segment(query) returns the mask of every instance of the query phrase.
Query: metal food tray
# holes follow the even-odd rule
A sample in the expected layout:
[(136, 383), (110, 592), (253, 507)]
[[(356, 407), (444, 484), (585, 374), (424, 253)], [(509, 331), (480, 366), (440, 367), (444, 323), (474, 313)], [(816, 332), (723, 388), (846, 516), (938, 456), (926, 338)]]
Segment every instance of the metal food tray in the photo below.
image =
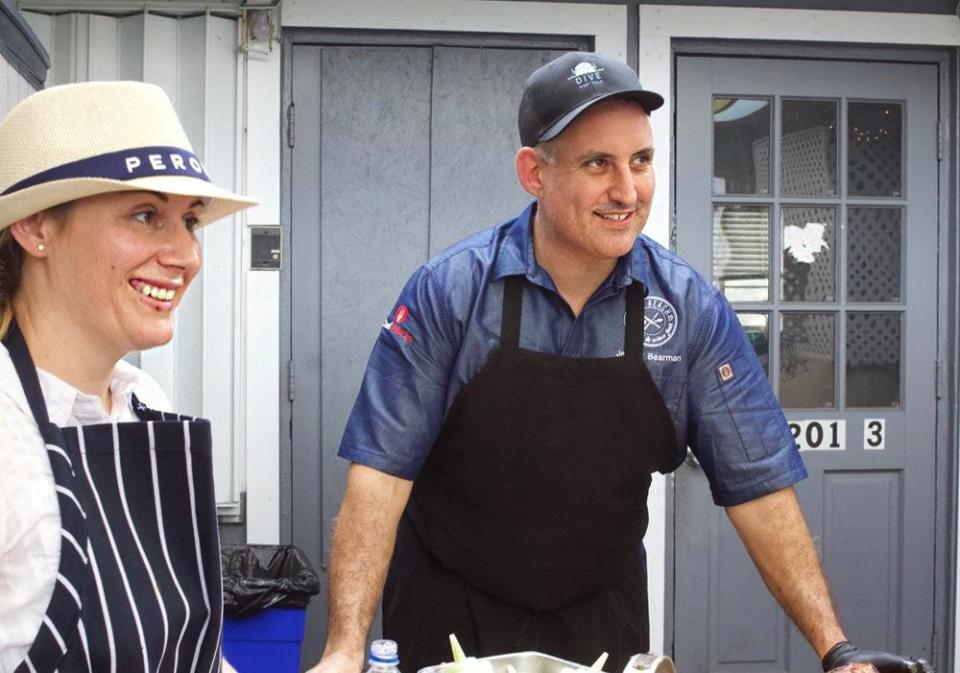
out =
[[(561, 669), (568, 668), (584, 673), (589, 672), (589, 664), (585, 665), (538, 652), (529, 651), (478, 658), (479, 660), (488, 662), (492, 665), (494, 673), (508, 673), (507, 665), (512, 665), (517, 673), (560, 673)], [(652, 654), (636, 654), (630, 660), (622, 673), (677, 673), (670, 658)], [(441, 673), (445, 664), (439, 664), (420, 669), (419, 673)]]

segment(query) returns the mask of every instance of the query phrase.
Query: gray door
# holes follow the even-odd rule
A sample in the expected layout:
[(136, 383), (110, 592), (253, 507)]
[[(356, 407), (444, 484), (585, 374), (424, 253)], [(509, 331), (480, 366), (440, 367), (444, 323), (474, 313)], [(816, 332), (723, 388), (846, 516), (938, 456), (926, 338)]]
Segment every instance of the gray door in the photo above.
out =
[[(765, 366), (803, 452), (810, 478), (798, 486), (800, 499), (821, 553), (848, 638), (865, 646), (931, 657), (935, 592), (945, 590), (934, 577), (936, 400), (938, 231), (938, 75), (936, 65), (692, 57), (677, 58), (677, 251), (716, 283), (733, 305)], [(674, 646), (679, 671), (819, 671), (814, 654), (765, 589), (723, 511), (711, 504), (704, 474), (690, 458), (675, 478), (675, 601)]]
[[(348, 465), (335, 455), (374, 340), (410, 272), (457, 239), (517, 214), (529, 199), (515, 179), (513, 157), (519, 145), (515, 112), (525, 75), (562, 52), (544, 48), (487, 48), (420, 46), (329, 46), (293, 44), (288, 62), (294, 123), (293, 149), (289, 152), (289, 262), (283, 276), (290, 322), (290, 344), (281, 351), (292, 359), (296, 382), (286, 417), (291, 431), (288, 494), (292, 514), (286, 535), (325, 570), (330, 547), (332, 520), (338, 509)], [(303, 663), (315, 660), (321, 652), (327, 608), (323, 594), (310, 607)]]

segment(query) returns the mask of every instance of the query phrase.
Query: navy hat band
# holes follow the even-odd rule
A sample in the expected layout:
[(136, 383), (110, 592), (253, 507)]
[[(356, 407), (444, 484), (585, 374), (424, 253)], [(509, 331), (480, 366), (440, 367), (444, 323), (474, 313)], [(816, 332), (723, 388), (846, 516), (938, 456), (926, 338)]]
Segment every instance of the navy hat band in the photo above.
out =
[(168, 146), (150, 146), (97, 155), (65, 164), (43, 171), (16, 183), (2, 192), (0, 197), (44, 183), (68, 179), (85, 178), (105, 179), (123, 181), (159, 176), (184, 176), (211, 182), (202, 163), (192, 152), (181, 148)]

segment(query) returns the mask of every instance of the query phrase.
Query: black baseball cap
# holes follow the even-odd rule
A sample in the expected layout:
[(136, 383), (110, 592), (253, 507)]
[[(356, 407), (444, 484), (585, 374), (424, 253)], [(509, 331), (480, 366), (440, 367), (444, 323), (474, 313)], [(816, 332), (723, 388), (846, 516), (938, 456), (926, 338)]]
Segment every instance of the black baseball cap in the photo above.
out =
[(595, 103), (611, 98), (624, 98), (637, 101), (648, 114), (664, 104), (662, 95), (644, 89), (632, 69), (620, 60), (590, 52), (569, 52), (536, 69), (526, 81), (520, 103), (518, 122), (522, 146), (532, 146), (552, 139), (558, 135), (580, 114)]

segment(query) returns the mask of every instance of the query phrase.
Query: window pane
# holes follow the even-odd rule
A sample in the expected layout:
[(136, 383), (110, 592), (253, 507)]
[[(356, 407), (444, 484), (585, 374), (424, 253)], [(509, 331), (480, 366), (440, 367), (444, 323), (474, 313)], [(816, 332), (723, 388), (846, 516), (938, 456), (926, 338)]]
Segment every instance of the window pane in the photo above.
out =
[(782, 313), (781, 318), (780, 351), (780, 402), (784, 408), (819, 408), (835, 406), (835, 313)]
[(781, 182), (780, 193), (786, 195), (827, 196), (836, 195), (837, 155), (837, 105), (836, 101), (784, 100), (781, 107)]
[(713, 282), (724, 294), (729, 301), (769, 301), (769, 208), (762, 206), (715, 205), (713, 220)]
[(847, 314), (846, 355), (846, 407), (896, 407), (900, 405), (901, 353), (901, 314), (892, 312), (880, 313), (858, 313), (852, 312)]
[(782, 299), (786, 301), (835, 301), (836, 269), (834, 252), (836, 248), (836, 209), (832, 207), (782, 207), (781, 212), (781, 241), (783, 250), (782, 285)]
[(769, 313), (763, 313), (737, 312), (737, 316), (749, 340), (763, 367), (764, 372), (769, 377)]
[(856, 103), (850, 102), (848, 108), (848, 196), (877, 196), (902, 197), (902, 167), (903, 159), (902, 136), (902, 105), (888, 102), (872, 103), (862, 102)]
[(714, 156), (713, 189), (715, 194), (770, 194), (771, 102), (766, 99), (715, 97), (713, 101), (713, 120)]
[(899, 208), (852, 208), (848, 209), (847, 250), (847, 297), (849, 301), (876, 302), (899, 302), (901, 297), (902, 279), (902, 228), (901, 224), (902, 212)]

